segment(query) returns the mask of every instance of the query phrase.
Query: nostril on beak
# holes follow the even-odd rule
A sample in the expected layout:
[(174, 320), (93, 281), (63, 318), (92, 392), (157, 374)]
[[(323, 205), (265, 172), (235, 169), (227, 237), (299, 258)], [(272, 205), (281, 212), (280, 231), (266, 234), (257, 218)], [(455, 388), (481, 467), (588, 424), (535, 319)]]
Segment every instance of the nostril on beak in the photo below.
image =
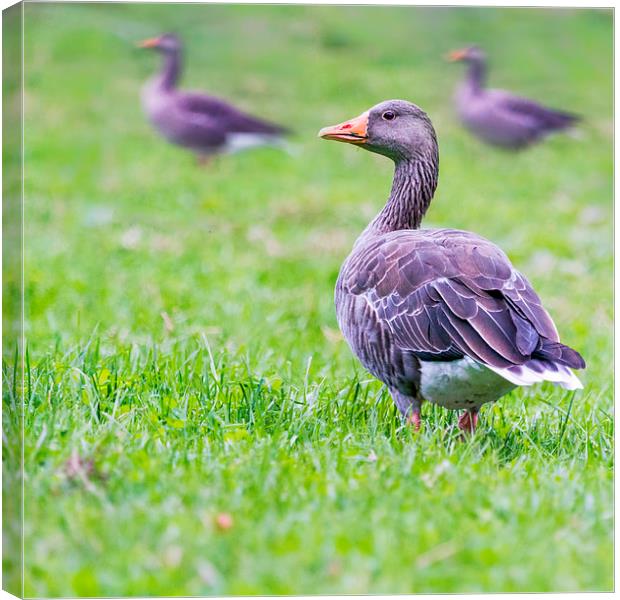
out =
[(341, 128), (342, 130), (349, 129), (350, 129), (352, 125), (349, 123), (342, 125)]

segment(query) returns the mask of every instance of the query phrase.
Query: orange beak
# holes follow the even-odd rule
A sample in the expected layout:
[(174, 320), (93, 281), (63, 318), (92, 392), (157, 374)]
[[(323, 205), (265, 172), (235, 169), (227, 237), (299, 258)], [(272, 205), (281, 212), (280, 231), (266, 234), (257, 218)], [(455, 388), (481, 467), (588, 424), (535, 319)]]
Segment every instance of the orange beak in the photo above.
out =
[(369, 115), (367, 111), (353, 119), (340, 124), (323, 128), (319, 131), (318, 136), (324, 139), (338, 141), (355, 144), (364, 144), (367, 140), (367, 128)]
[(468, 53), (467, 49), (463, 49), (459, 50), (456, 50), (449, 53), (446, 57), (447, 61), (454, 62), (463, 60), (467, 57), (467, 53)]
[(138, 47), (143, 48), (152, 48), (157, 47), (160, 42), (160, 38), (158, 37), (154, 37), (156, 38), (149, 38), (141, 41), (136, 44)]

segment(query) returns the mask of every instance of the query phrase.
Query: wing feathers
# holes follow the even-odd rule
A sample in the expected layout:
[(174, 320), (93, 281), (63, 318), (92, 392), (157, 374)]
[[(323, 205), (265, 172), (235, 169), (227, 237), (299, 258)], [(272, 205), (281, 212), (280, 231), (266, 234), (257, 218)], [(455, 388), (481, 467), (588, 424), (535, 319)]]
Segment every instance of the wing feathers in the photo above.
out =
[(574, 384), (567, 368), (583, 368), (586, 364), (577, 352), (559, 343), (557, 330), (537, 295), (525, 277), (515, 271), (507, 257), (496, 246), (484, 239), (466, 232), (445, 230), (406, 230), (393, 232), (372, 240), (351, 255), (343, 267), (338, 283), (346, 292), (364, 295), (380, 320), (386, 323), (400, 349), (410, 351), (425, 360), (457, 358), (465, 355), (498, 370), (529, 365), (527, 372), (506, 371), (510, 381), (541, 376), (540, 369), (551, 377), (554, 365), (564, 365), (558, 383)]
[(465, 347), (459, 348), (466, 354), (475, 353), (483, 363), (504, 367), (514, 364), (503, 356), (497, 349), (488, 343), (472, 325), (470, 322), (459, 319), (450, 311), (444, 311), (444, 313), (450, 323), (458, 332), (465, 343)]
[(440, 280), (432, 283), (429, 287), (437, 292), (436, 301), (443, 301), (456, 316), (462, 319), (468, 319), (474, 317), (478, 311), (478, 307), (474, 298), (461, 294), (456, 281), (451, 286), (448, 280)]

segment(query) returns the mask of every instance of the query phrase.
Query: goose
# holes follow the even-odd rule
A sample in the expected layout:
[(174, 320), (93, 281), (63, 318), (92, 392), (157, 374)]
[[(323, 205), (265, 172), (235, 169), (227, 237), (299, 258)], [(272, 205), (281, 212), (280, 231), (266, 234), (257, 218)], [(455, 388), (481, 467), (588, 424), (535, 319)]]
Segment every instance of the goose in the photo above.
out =
[(572, 391), (583, 386), (571, 369), (585, 369), (585, 362), (578, 352), (560, 342), (557, 329), (528, 280), (516, 270), (502, 250), (491, 242), (471, 232), (452, 229), (420, 229), (421, 222), (437, 187), (439, 162), (437, 137), (429, 117), (418, 106), (403, 100), (390, 100), (380, 103), (354, 119), (321, 129), (318, 135), (323, 139), (349, 143), (390, 158), (396, 165), (388, 202), (362, 233), (340, 269), (335, 291), (336, 314), (343, 336), (363, 366), (386, 385), (398, 410), (416, 430), (420, 428), (420, 408), (424, 401), (462, 412), (457, 425), (466, 434), (475, 430), (481, 405), (496, 401), (516, 387), (549, 381)]
[(181, 56), (182, 46), (179, 38), (172, 34), (165, 34), (158, 37), (146, 39), (138, 43), (139, 47), (157, 50), (163, 57), (163, 67), (160, 73), (146, 83), (142, 91), (142, 103), (144, 111), (154, 128), (168, 141), (191, 151), (198, 157), (199, 162), (203, 162), (216, 153), (233, 152), (261, 145), (279, 145), (287, 131), (284, 127), (251, 116), (239, 110), (224, 100), (201, 93), (178, 91), (177, 86), (181, 71)]
[(546, 107), (532, 100), (517, 96), (503, 90), (485, 88), (487, 66), (485, 54), (479, 47), (473, 46), (449, 53), (448, 60), (455, 62), (465, 62), (468, 66), (466, 77), (457, 88), (455, 102), (458, 115), (464, 126), (483, 141), (496, 146), (514, 150), (524, 148), (542, 139), (551, 133), (569, 128), (579, 120), (578, 115)]

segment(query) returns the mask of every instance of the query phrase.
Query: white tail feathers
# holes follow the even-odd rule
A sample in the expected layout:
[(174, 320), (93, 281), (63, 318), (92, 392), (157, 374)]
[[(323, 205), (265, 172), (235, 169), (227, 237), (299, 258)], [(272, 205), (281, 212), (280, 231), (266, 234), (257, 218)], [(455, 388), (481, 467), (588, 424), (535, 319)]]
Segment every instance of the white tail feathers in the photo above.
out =
[(247, 133), (231, 133), (227, 135), (224, 151), (228, 153), (233, 153), (261, 146), (269, 146), (277, 148), (289, 154), (293, 154), (293, 146), (279, 134)]
[(527, 386), (544, 381), (549, 381), (566, 389), (571, 390), (582, 389), (583, 385), (579, 379), (570, 368), (543, 360), (533, 359), (522, 365), (504, 368), (499, 368), (488, 365), (486, 366), (507, 380), (516, 385), (523, 386)]

